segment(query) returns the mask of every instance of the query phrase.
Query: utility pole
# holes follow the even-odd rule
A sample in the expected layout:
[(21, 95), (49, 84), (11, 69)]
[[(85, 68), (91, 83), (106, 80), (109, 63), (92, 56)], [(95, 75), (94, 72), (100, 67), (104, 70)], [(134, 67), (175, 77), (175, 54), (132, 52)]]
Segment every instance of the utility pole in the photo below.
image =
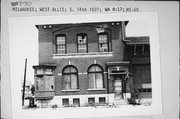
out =
[(25, 94), (25, 90), (26, 78), (26, 74), (27, 62), (27, 57), (25, 60), (25, 66), (24, 75), (23, 88), (22, 101), (22, 106), (24, 106), (24, 102)]

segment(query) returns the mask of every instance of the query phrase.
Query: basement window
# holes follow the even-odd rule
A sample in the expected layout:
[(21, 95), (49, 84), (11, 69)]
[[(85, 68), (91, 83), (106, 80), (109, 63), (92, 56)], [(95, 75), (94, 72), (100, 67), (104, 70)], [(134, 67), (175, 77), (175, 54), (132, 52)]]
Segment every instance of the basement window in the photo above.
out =
[(63, 99), (62, 100), (62, 105), (65, 106), (69, 106), (69, 99), (67, 98)]
[(99, 97), (99, 104), (106, 104), (106, 100), (105, 97)]
[(78, 98), (73, 98), (73, 105), (78, 106), (80, 106), (80, 99)]
[(88, 103), (91, 107), (92, 106), (95, 104), (95, 98), (88, 98)]

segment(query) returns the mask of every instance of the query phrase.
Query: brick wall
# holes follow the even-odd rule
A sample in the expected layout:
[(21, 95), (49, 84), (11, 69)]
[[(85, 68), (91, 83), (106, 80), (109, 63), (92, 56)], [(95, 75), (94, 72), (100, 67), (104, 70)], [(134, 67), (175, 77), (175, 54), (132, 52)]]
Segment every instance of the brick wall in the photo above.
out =
[(52, 28), (48, 28), (48, 26), (45, 30), (42, 25), (38, 25), (39, 33), (39, 64), (49, 63), (53, 63), (57, 64), (57, 67), (55, 71), (55, 94), (58, 95), (85, 94), (102, 94), (107, 93), (107, 75), (108, 74), (104, 73), (104, 82), (105, 90), (97, 91), (89, 91), (87, 90), (88, 86), (88, 83), (87, 74), (79, 74), (79, 85), (80, 91), (74, 92), (62, 92), (62, 69), (69, 64), (69, 60), (71, 63), (71, 65), (73, 65), (77, 68), (79, 73), (87, 73), (87, 71), (88, 67), (94, 63), (94, 60), (96, 60), (96, 63), (102, 66), (104, 71), (105, 72), (106, 72), (105, 67), (105, 63), (108, 62), (119, 61), (123, 61), (124, 59), (124, 45), (121, 40), (120, 31), (120, 26), (115, 25), (113, 26), (109, 23), (107, 23), (108, 29), (109, 30), (105, 30), (109, 35), (109, 46), (111, 51), (111, 48), (113, 52), (113, 56), (101, 57), (76, 58), (59, 58), (53, 59), (52, 54), (56, 53), (55, 52), (55, 36), (59, 34), (66, 34), (67, 44), (67, 53), (76, 53), (77, 51), (77, 34), (82, 33), (86, 33), (88, 37), (88, 52), (97, 52), (98, 50), (98, 34), (95, 26), (100, 25), (97, 23), (94, 24), (87, 24), (83, 25), (75, 26), (71, 24), (67, 25), (53, 25)]

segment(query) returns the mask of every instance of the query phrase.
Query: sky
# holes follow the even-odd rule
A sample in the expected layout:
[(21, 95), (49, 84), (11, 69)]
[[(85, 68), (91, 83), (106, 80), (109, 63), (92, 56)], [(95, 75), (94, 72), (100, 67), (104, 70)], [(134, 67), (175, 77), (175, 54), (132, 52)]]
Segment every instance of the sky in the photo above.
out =
[(129, 21), (129, 22), (126, 27), (126, 36), (149, 36), (149, 31), (148, 22), (146, 21)]

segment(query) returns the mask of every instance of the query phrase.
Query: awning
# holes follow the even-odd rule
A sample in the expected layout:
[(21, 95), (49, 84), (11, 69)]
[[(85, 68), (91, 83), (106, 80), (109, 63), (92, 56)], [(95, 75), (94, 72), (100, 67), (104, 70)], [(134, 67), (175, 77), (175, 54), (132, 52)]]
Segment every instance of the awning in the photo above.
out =
[(41, 64), (39, 65), (34, 65), (33, 67), (34, 69), (41, 68), (45, 68), (43, 67), (50, 68), (54, 68), (58, 65), (54, 64)]
[(35, 99), (40, 100), (49, 100), (53, 99), (53, 96), (47, 96), (49, 97), (44, 96), (42, 97), (35, 97)]
[(129, 65), (129, 61), (118, 61), (116, 62), (106, 62), (106, 65), (109, 66), (125, 66)]

